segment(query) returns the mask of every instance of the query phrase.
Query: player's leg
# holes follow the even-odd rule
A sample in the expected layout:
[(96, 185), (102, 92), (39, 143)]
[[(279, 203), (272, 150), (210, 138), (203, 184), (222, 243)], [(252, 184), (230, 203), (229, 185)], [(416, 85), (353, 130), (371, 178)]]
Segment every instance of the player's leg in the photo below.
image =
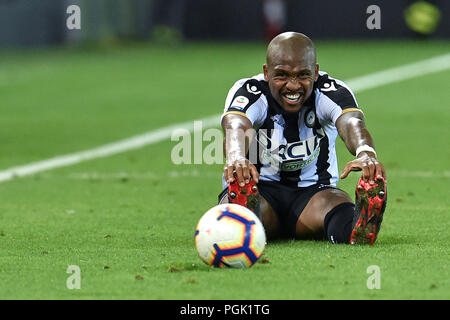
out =
[[(280, 223), (276, 213), (269, 203), (260, 194), (260, 209), (262, 220), (263, 225), (265, 229), (267, 239), (274, 239), (280, 236)], [(219, 197), (219, 204), (230, 203), (228, 197), (227, 192), (227, 188)]]
[[(314, 239), (321, 239), (328, 237), (331, 241), (339, 243), (345, 242), (349, 242), (355, 205), (349, 195), (340, 189), (332, 188), (327, 188), (314, 194), (301, 212), (296, 225), (296, 238), (303, 239), (313, 238)], [(325, 230), (324, 225), (326, 219), (327, 226), (329, 230)]]
[(266, 233), (267, 238), (270, 240), (280, 237), (280, 223), (278, 217), (276, 213), (267, 200), (260, 196), (260, 208), (261, 212), (262, 220)]

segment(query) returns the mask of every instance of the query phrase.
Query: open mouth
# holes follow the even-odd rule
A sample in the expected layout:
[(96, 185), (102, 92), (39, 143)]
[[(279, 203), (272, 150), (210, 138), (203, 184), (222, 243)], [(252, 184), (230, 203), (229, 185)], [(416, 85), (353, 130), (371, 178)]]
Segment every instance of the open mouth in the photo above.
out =
[(295, 105), (301, 102), (303, 95), (303, 94), (298, 92), (296, 93), (286, 93), (282, 94), (283, 99), (290, 105)]

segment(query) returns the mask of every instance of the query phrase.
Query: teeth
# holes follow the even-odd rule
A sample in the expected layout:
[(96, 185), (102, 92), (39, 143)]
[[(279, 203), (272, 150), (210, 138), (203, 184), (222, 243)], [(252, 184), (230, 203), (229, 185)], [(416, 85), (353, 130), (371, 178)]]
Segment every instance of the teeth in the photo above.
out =
[(300, 96), (300, 94), (286, 94), (285, 96), (290, 100), (297, 100)]

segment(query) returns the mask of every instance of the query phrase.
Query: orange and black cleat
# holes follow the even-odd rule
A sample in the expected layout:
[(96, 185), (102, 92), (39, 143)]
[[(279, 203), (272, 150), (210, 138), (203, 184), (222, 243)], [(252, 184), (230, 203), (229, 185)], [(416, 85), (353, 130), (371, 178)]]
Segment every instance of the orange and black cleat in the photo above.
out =
[(356, 198), (355, 202), (356, 206), (352, 226), (353, 226), (349, 244), (366, 244), (373, 245), (376, 240), (382, 222), (387, 200), (386, 187), (386, 182), (385, 178), (379, 179), (372, 185), (365, 181), (361, 178), (357, 184), (356, 193)]
[(228, 198), (230, 203), (238, 204), (248, 208), (261, 220), (260, 205), (260, 198), (257, 185), (254, 180), (250, 177), (250, 182), (243, 187), (240, 187), (237, 178), (235, 178), (234, 182), (230, 183), (228, 189)]

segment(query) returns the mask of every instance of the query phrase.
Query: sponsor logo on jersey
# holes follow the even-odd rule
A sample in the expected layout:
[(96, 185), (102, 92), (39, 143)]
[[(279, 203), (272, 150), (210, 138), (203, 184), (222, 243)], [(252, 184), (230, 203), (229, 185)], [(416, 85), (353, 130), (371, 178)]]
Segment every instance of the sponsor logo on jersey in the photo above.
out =
[[(276, 132), (272, 135), (272, 139), (269, 139), (266, 134), (262, 135), (259, 135), (259, 142), (265, 149), (262, 153), (262, 158), (263, 164), (278, 167), (283, 171), (296, 171), (307, 166), (317, 159), (320, 151), (320, 140), (324, 137), (322, 130), (318, 130), (318, 134), (307, 139), (289, 143), (276, 145), (274, 141), (278, 141)], [(281, 130), (273, 130), (277, 132)]]
[(233, 108), (240, 109), (238, 110), (243, 110), (248, 103), (249, 103), (249, 99), (247, 97), (243, 96), (237, 96), (233, 101), (230, 107)]
[(304, 160), (295, 160), (281, 163), (280, 169), (283, 171), (296, 171), (305, 167), (314, 161), (318, 156), (320, 151), (320, 147), (317, 147), (309, 157)]

